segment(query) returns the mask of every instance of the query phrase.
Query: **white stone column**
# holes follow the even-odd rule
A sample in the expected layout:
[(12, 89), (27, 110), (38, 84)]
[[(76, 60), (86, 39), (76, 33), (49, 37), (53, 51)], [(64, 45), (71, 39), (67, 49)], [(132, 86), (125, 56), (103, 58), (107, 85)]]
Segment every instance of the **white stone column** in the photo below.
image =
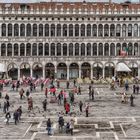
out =
[(55, 64), (55, 77), (57, 80), (57, 66)]
[(79, 65), (79, 78), (81, 78), (81, 65)]
[(138, 78), (140, 78), (140, 64), (138, 64)]
[(18, 67), (18, 81), (20, 78), (20, 67)]
[(45, 68), (44, 64), (42, 68), (43, 70), (43, 79), (45, 79)]
[(91, 76), (90, 77), (92, 81), (93, 78), (93, 66), (91, 64)]
[(102, 75), (104, 79), (105, 77), (105, 68), (103, 66), (103, 75)]
[(30, 77), (33, 77), (33, 71), (31, 66), (30, 69)]
[(67, 80), (69, 80), (69, 65), (67, 65)]

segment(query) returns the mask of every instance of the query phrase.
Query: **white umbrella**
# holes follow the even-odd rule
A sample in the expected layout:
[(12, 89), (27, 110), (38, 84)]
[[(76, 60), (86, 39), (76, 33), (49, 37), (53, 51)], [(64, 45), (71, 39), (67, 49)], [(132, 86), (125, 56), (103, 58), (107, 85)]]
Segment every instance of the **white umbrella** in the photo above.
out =
[(116, 69), (117, 72), (130, 72), (131, 70), (126, 64), (121, 62), (122, 63), (118, 63)]

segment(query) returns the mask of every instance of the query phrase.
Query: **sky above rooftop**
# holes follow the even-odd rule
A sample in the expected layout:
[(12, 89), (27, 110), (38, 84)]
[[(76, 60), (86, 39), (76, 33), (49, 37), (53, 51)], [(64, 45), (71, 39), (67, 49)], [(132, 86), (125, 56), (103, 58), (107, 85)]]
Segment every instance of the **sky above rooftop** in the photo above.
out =
[[(0, 0), (1, 3), (24, 3), (33, 2), (46, 1), (52, 1), (50, 0)], [(80, 2), (84, 0), (51, 0), (54, 1), (59, 1), (72, 2), (78, 2), (76, 1)], [(99, 2), (107, 2), (110, 0), (87, 0), (85, 1)], [(117, 2), (118, 3), (126, 1), (127, 0), (112, 0), (113, 2)], [(131, 0), (131, 2), (139, 2), (139, 0)]]

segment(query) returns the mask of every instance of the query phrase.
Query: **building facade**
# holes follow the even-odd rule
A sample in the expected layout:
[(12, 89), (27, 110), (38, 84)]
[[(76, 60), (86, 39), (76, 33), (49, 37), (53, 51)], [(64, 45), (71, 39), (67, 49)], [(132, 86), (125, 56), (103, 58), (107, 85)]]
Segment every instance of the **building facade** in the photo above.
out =
[[(140, 76), (140, 4), (124, 3), (119, 4), (115, 3), (94, 3), (80, 2), (73, 3), (69, 2), (65, 3), (55, 2), (41, 2), (43, 3), (21, 4), (8, 4), (0, 3), (0, 62), (5, 64), (8, 76), (14, 79), (18, 79), (24, 76), (39, 77), (56, 77), (60, 79), (67, 79), (90, 77), (88, 78), (110, 77), (116, 74), (116, 67), (118, 63), (123, 62), (132, 70), (131, 75), (134, 76)], [(122, 50), (126, 52), (126, 55), (122, 57), (121, 54)]]

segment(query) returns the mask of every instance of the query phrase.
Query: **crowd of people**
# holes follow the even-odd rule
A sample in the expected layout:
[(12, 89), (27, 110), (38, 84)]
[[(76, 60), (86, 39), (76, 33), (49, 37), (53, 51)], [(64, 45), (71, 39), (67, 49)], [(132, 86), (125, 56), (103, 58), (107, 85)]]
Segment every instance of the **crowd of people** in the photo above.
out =
[[(89, 84), (88, 92), (89, 98), (89, 102), (84, 102), (86, 101), (80, 100), (77, 104), (75, 101), (75, 96), (77, 97), (82, 95), (81, 88), (81, 86), (77, 84), (76, 80), (73, 80), (73, 82), (70, 87), (70, 83), (68, 80), (66, 83), (66, 87), (64, 88), (60, 87), (60, 81), (58, 80), (55, 81), (56, 84), (54, 84), (54, 80), (52, 78), (47, 86), (43, 82), (39, 84), (40, 88), (40, 92), (44, 92), (44, 98), (41, 102), (42, 104), (42, 108), (44, 112), (47, 112), (47, 105), (53, 103), (57, 103), (59, 107), (60, 106), (63, 106), (63, 113), (60, 115), (58, 120), (59, 132), (64, 132), (68, 134), (69, 132), (72, 136), (73, 134), (74, 125), (74, 121), (72, 118), (69, 122), (65, 122), (63, 115), (68, 116), (77, 115), (72, 109), (73, 107), (77, 107), (80, 114), (81, 114), (85, 113), (85, 117), (89, 117), (89, 112), (91, 107), (90, 102), (96, 101), (95, 100), (95, 96), (96, 90), (95, 92), (95, 87), (93, 87), (93, 83)], [(19, 100), (25, 100), (28, 107), (27, 109), (29, 113), (30, 112), (34, 109), (33, 102), (32, 93), (37, 90), (36, 89), (36, 85), (30, 79), (28, 82), (28, 87), (27, 84), (25, 89), (22, 84), (21, 86), (20, 80), (15, 83), (17, 84), (13, 83), (10, 85), (12, 90), (18, 92), (19, 94)], [(16, 126), (19, 122), (23, 113), (21, 105), (14, 110), (13, 114), (12, 115), (8, 108), (12, 108), (10, 104), (10, 98), (8, 94), (8, 92), (4, 97), (4, 102), (2, 106), (1, 102), (0, 105), (1, 109), (3, 107), (3, 112), (5, 115), (6, 120), (6, 124), (9, 124), (9, 121), (12, 117)], [(123, 103), (127, 103), (128, 101), (128, 97), (126, 93), (129, 89), (129, 85), (127, 81), (126, 81), (124, 85), (125, 90), (126, 92), (121, 93), (121, 102)], [(130, 105), (134, 107), (134, 94), (139, 94), (139, 85), (134, 83), (133, 88), (133, 92), (130, 97)], [(46, 128), (47, 126), (48, 135), (52, 135), (52, 122), (50, 118), (47, 121)], [(0, 98), (2, 98), (3, 97), (2, 92), (5, 87), (4, 86), (0, 92)], [(47, 101), (50, 99), (50, 102)]]

